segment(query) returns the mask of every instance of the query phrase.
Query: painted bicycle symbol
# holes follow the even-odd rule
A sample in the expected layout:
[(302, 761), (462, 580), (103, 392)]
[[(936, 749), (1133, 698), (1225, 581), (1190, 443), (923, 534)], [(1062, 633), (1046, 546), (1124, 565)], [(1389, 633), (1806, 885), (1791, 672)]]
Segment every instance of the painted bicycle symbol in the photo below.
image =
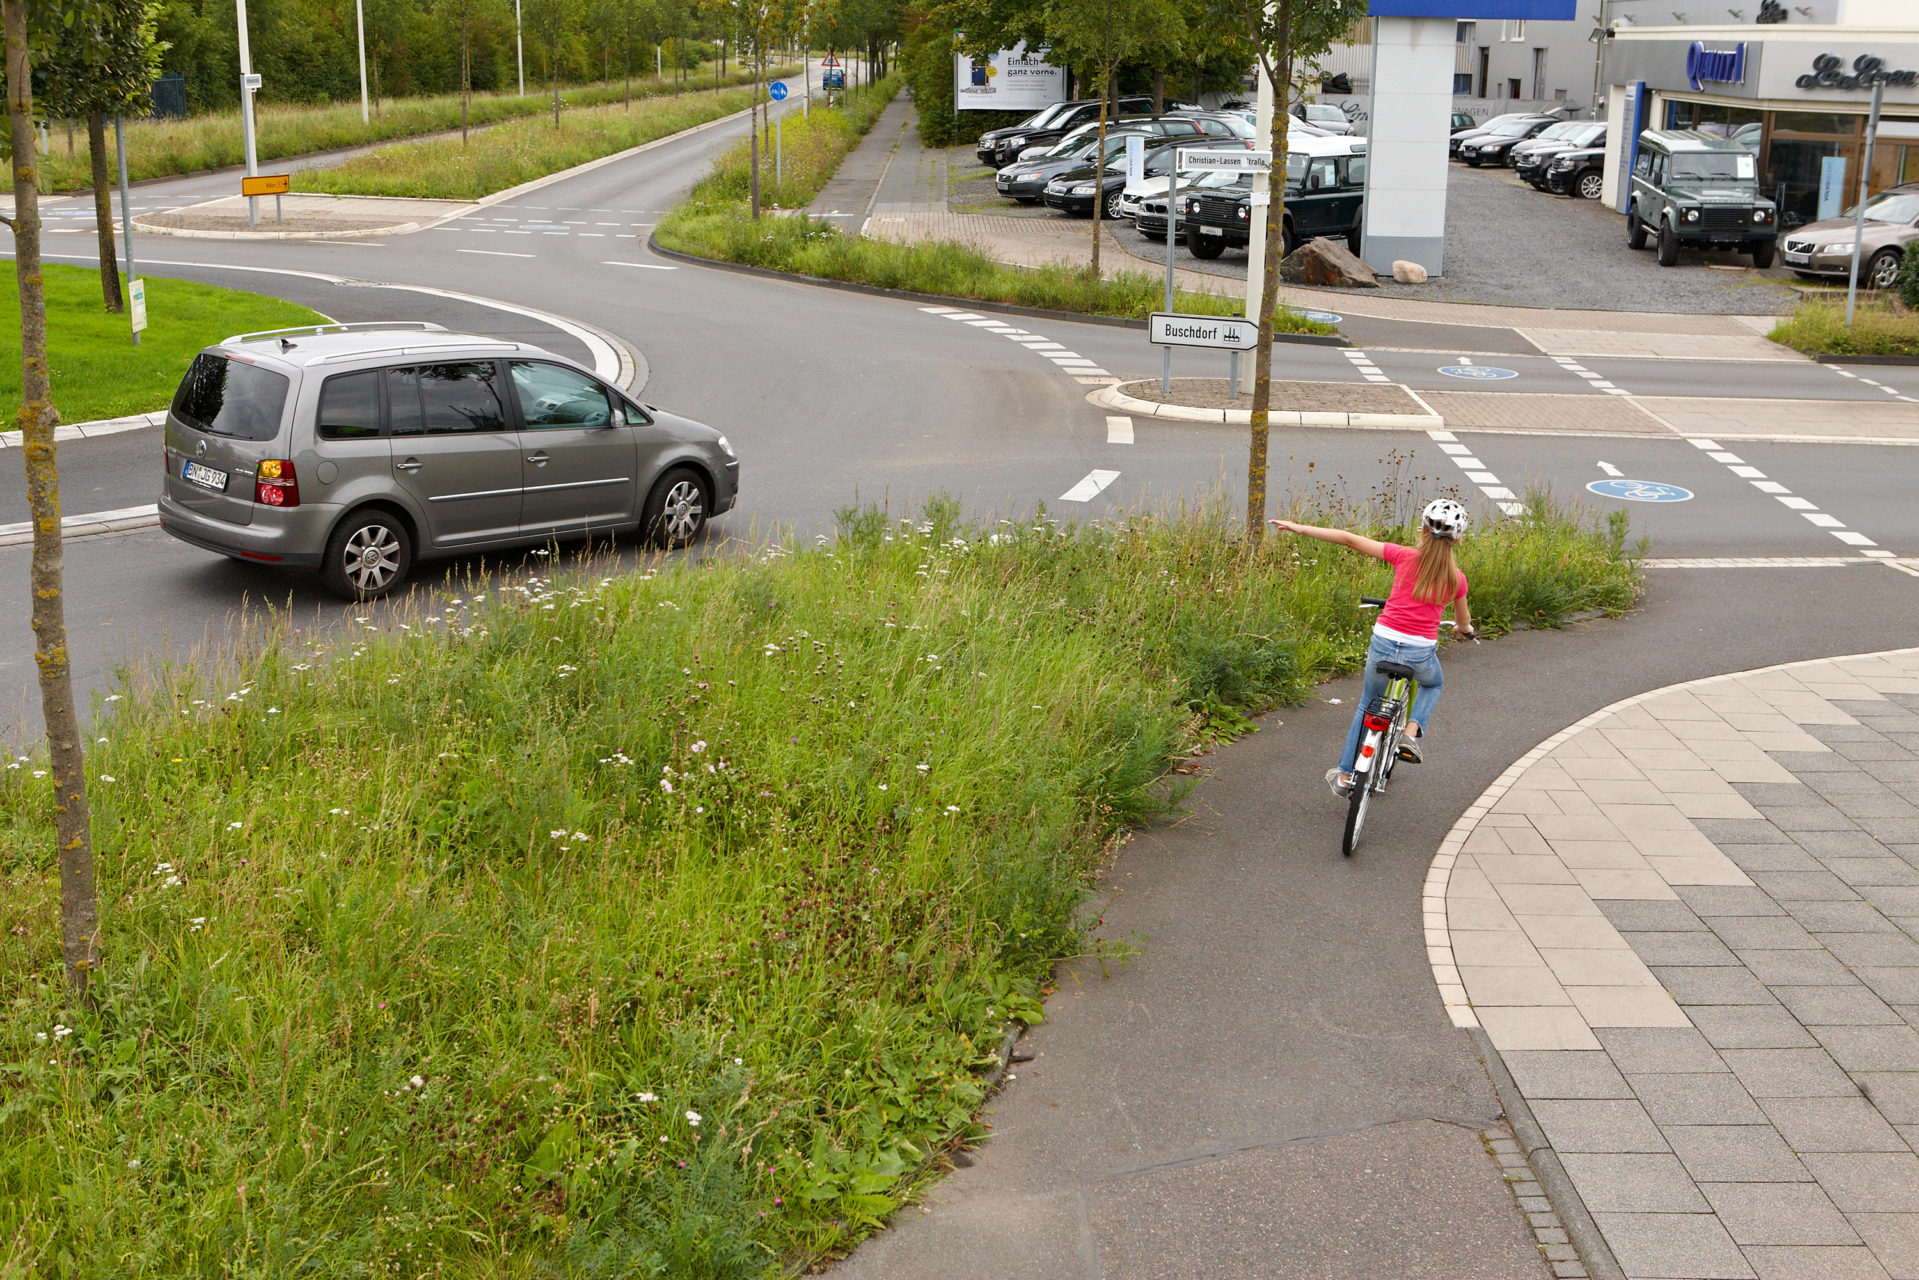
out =
[(1680, 486), (1658, 482), (1616, 478), (1590, 482), (1585, 488), (1598, 495), (1627, 501), (1646, 502), (1682, 502), (1694, 498), (1693, 492)]
[(1468, 380), (1503, 380), (1518, 377), (1517, 371), (1491, 366), (1467, 365), (1439, 367), (1438, 372), (1446, 376)]

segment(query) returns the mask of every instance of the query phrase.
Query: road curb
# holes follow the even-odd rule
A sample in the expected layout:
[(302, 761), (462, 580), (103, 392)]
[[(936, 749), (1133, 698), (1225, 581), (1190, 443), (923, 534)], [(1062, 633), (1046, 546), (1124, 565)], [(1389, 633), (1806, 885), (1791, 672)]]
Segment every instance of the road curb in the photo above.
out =
[[(1231, 425), (1251, 425), (1250, 409), (1200, 408), (1142, 400), (1121, 392), (1113, 384), (1096, 389), (1086, 397), (1094, 405), (1134, 415), (1166, 420)], [(1326, 427), (1407, 430), (1437, 430), (1444, 428), (1444, 419), (1438, 415), (1359, 413), (1324, 411), (1269, 410), (1269, 426)]]
[(1887, 355), (1844, 355), (1832, 353), (1814, 353), (1811, 358), (1816, 362), (1823, 364), (1854, 364), (1900, 366), (1919, 366), (1919, 356)]
[[(81, 538), (155, 527), (160, 523), (156, 506), (109, 512), (94, 513), (62, 518), (62, 542)], [(33, 539), (32, 521), (0, 526), (0, 548), (31, 544)]]
[(1499, 1054), (1482, 1027), (1475, 1026), (1466, 1029), (1482, 1064), (1486, 1067), (1498, 1099), (1515, 1138), (1592, 1280), (1627, 1280), (1624, 1273), (1566, 1171), (1557, 1151), (1553, 1149)]
[[(56, 426), (54, 435), (55, 443), (109, 436), (159, 425), (164, 421), (166, 409), (153, 412), (103, 420)], [(17, 428), (0, 432), (0, 450), (22, 447), (22, 433)]]
[[(656, 255), (679, 262), (743, 274), (920, 303), (940, 304), (971, 310), (1141, 330), (1148, 328), (1148, 322), (1141, 318), (1105, 316), (1020, 305), (842, 281), (692, 255), (662, 246), (654, 235), (649, 235), (647, 249)], [(1344, 347), (1352, 344), (1341, 335), (1275, 334), (1273, 342)]]

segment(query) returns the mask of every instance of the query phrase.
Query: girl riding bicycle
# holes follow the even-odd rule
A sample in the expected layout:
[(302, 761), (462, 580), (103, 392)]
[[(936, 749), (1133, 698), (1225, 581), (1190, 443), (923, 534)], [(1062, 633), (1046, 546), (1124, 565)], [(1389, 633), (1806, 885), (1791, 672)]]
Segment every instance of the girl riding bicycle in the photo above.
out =
[(1348, 531), (1277, 519), (1268, 522), (1276, 528), (1347, 547), (1393, 565), (1393, 585), (1374, 629), (1366, 660), (1364, 684), (1339, 764), (1327, 772), (1326, 781), (1338, 798), (1349, 797), (1365, 712), (1384, 692), (1390, 679), (1376, 670), (1379, 662), (1400, 663), (1413, 669), (1418, 686), (1399, 751), (1401, 758), (1417, 764), (1422, 759), (1418, 744), (1442, 690), (1443, 673), (1436, 655), (1439, 625), (1447, 603), (1453, 604), (1458, 634), (1473, 637), (1466, 576), (1456, 566), (1456, 544), (1467, 530), (1469, 518), (1464, 506), (1450, 499), (1436, 499), (1423, 510), (1417, 548), (1379, 541)]

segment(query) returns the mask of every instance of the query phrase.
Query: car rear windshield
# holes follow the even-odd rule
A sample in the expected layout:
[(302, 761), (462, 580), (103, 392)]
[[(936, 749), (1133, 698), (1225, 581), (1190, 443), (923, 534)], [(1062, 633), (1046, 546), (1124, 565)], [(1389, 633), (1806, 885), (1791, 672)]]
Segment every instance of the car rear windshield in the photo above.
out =
[(1749, 153), (1676, 154), (1672, 161), (1672, 175), (1676, 180), (1753, 180), (1756, 172), (1755, 158)]
[(283, 374), (205, 351), (194, 359), (177, 392), (170, 411), (177, 420), (202, 432), (250, 441), (268, 441), (278, 435), (290, 384)]

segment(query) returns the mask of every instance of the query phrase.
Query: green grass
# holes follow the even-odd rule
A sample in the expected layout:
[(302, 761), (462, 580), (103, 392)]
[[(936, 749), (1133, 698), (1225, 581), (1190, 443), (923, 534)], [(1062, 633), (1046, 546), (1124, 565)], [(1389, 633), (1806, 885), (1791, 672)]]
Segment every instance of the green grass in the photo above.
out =
[[(168, 404), (190, 358), (203, 347), (235, 333), (322, 323), (327, 318), (291, 302), (193, 282), (147, 277), (147, 327), (137, 348), (131, 342), (128, 316), (105, 311), (97, 270), (47, 263), (43, 275), (47, 299), (50, 371), (55, 403), (64, 422), (75, 423), (156, 410)], [(14, 413), (20, 404), (22, 372), (17, 354), (0, 362), (0, 400), (8, 419), (0, 428), (15, 428)], [(20, 331), (17, 285), (13, 271), (0, 272), (0, 332), (17, 342)]]
[[(256, 105), (257, 152), (261, 164), (322, 151), (460, 129), (460, 96), (456, 94), (384, 100), (368, 124), (362, 124), (359, 103)], [(127, 131), (129, 177), (136, 181), (238, 165), (245, 161), (238, 108), (176, 120), (128, 121)], [(64, 131), (56, 126), (49, 155), (41, 162), (42, 191), (76, 191), (90, 188), (91, 178), (84, 124), (76, 129), (74, 154), (67, 155)], [(469, 100), (469, 125), (482, 126), (545, 114), (550, 121), (551, 93), (531, 84), (525, 98), (513, 93), (473, 94)], [(624, 82), (561, 89), (561, 97), (567, 111), (624, 102)], [(633, 99), (674, 96), (671, 74), (663, 79), (636, 76), (633, 81)], [(686, 87), (690, 91), (711, 90), (714, 80), (709, 69), (703, 78), (696, 70)], [(746, 84), (752, 75), (736, 69), (722, 77), (722, 85)]]
[(471, 200), (637, 146), (748, 108), (754, 98), (752, 87), (653, 98), (627, 109), (617, 103), (563, 113), (561, 129), (554, 129), (550, 115), (512, 121), (473, 136), (464, 145), (459, 138), (436, 138), (384, 147), (335, 167), (304, 170), (292, 176), (294, 191)]
[(1808, 354), (1919, 356), (1919, 313), (1894, 310), (1891, 300), (1862, 294), (1855, 307), (1854, 324), (1847, 328), (1843, 299), (1805, 299), (1768, 334), (1769, 339)]
[[(1017, 267), (998, 262), (969, 246), (947, 242), (901, 244), (846, 234), (826, 223), (793, 217), (751, 219), (747, 198), (752, 166), (744, 143), (725, 152), (685, 202), (665, 218), (655, 232), (660, 243), (681, 253), (819, 278), (922, 293), (1085, 314), (1142, 318), (1165, 307), (1164, 278), (1149, 272), (1124, 272), (1098, 281), (1074, 266)], [(898, 88), (889, 78), (846, 110), (814, 111), (811, 120), (787, 123), (782, 183), (775, 187), (771, 158), (762, 157), (762, 197), (771, 207), (800, 208), (813, 200)], [(1176, 308), (1185, 313), (1229, 316), (1242, 314), (1243, 304), (1229, 295), (1181, 291), (1176, 296)], [(1276, 332), (1331, 334), (1337, 330), (1282, 305), (1275, 315)]]
[[(484, 583), (330, 642), (268, 636), (229, 672), (135, 671), (99, 720), (89, 765), (105, 930), (97, 1012), (61, 1002), (51, 804), (36, 756), (0, 771), (0, 1258), (34, 1273), (84, 1278), (228, 1276), (746, 1277), (788, 1274), (871, 1231), (960, 1144), (980, 1137), (978, 1068), (1009, 1018), (1034, 1019), (1051, 964), (1088, 946), (1074, 918), (1112, 841), (1166, 804), (1168, 759), (1360, 660), (1368, 626), (1353, 597), (1384, 582), (1378, 564), (1302, 541), (1269, 541), (1249, 558), (1219, 512), (1066, 529), (1047, 519), (967, 528), (942, 501), (912, 519), (848, 510), (837, 542), (659, 563), (639, 575)], [(1531, 517), (1499, 523), (1465, 544), (1476, 618), (1487, 623), (1631, 606), (1638, 585), (1623, 536), (1534, 498)]]

